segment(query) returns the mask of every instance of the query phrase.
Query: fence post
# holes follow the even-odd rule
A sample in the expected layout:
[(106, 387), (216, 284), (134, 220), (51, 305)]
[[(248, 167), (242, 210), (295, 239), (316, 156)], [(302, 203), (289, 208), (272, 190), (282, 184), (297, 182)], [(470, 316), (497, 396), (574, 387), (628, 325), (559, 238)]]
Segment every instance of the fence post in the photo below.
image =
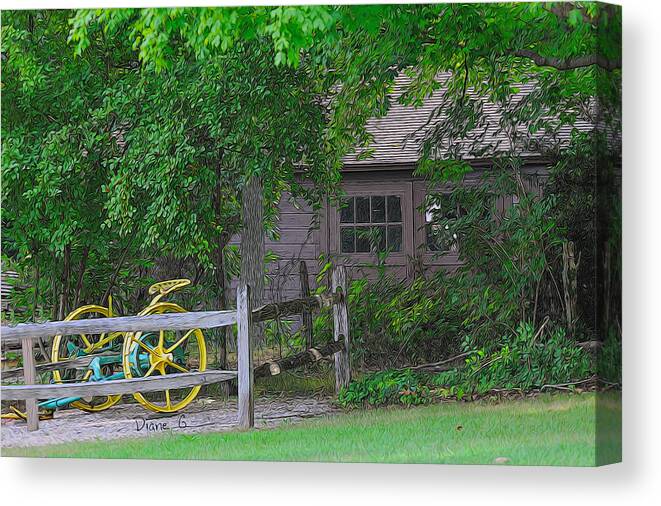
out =
[(347, 304), (348, 300), (347, 290), (346, 267), (341, 265), (333, 269), (332, 278), (332, 288), (333, 294), (340, 294), (340, 298), (333, 303), (334, 341), (344, 340), (344, 349), (334, 355), (335, 364), (336, 386), (337, 393), (343, 387), (347, 386), (351, 380), (350, 359), (350, 342), (349, 325)]
[(237, 290), (237, 332), (238, 376), (238, 424), (240, 429), (248, 429), (254, 427), (254, 382), (252, 344), (251, 336), (253, 327), (252, 318), (252, 309), (250, 299), (250, 286), (241, 281)]
[[(33, 351), (33, 341), (29, 338), (24, 338), (21, 340), (23, 363), (24, 384), (31, 385), (36, 384), (36, 370)], [(29, 432), (38, 430), (39, 422), (37, 399), (26, 399), (26, 405), (27, 423)]]
[[(302, 331), (306, 344), (306, 349), (312, 348), (313, 344), (312, 338), (313, 322), (312, 313), (308, 310), (304, 310), (302, 313)], [(308, 272), (307, 266), (305, 260), (301, 260), (300, 265), (300, 273), (301, 295), (302, 298), (306, 298), (310, 296), (310, 292)]]

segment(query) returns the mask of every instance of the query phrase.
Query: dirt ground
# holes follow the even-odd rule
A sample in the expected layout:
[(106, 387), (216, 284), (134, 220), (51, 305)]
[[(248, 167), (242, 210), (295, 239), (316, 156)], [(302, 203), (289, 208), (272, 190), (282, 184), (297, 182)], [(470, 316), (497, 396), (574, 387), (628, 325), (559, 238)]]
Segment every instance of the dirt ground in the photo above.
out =
[[(151, 412), (137, 403), (125, 404), (121, 403), (101, 413), (87, 413), (74, 409), (63, 410), (55, 413), (54, 419), (40, 421), (39, 431), (28, 432), (25, 422), (3, 420), (0, 437), (2, 447), (29, 447), (78, 441), (109, 440), (120, 438), (147, 437), (164, 432), (183, 433), (217, 432), (231, 430), (237, 426), (237, 407), (236, 400), (198, 399), (180, 413), (163, 415)], [(320, 397), (273, 397), (259, 396), (255, 403), (255, 427), (272, 427), (285, 422), (295, 422), (308, 418), (321, 416), (335, 411), (330, 398)]]

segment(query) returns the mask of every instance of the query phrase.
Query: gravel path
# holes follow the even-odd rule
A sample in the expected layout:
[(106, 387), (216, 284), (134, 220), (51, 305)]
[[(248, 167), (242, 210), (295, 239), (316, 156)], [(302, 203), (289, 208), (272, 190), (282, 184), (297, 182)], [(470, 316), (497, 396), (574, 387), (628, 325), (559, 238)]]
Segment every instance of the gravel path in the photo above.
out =
[[(108, 440), (120, 438), (147, 437), (164, 432), (181, 433), (194, 433), (227, 431), (236, 427), (237, 407), (235, 399), (225, 400), (199, 399), (190, 405), (181, 413), (164, 415), (150, 412), (138, 404), (119, 404), (101, 413), (87, 413), (73, 409), (56, 412), (54, 419), (40, 421), (39, 431), (28, 433), (25, 422), (3, 420), (0, 436), (2, 447), (29, 447), (79, 441)], [(307, 418), (320, 416), (337, 411), (329, 398), (289, 397), (261, 397), (255, 402), (255, 423), (258, 428), (275, 426), (284, 422), (295, 422)]]

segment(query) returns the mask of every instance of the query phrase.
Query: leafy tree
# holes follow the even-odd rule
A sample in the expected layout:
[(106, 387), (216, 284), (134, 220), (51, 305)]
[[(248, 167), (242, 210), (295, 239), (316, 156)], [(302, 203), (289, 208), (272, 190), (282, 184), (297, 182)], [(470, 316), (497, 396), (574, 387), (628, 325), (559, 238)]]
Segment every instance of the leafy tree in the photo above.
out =
[[(560, 161), (567, 150), (557, 133), (581, 120), (598, 126), (600, 167), (599, 210), (615, 185), (620, 122), (621, 12), (618, 7), (588, 2), (527, 3), (89, 10), (73, 13), (70, 38), (78, 58), (52, 56), (68, 54), (66, 13), (10, 13), (3, 28), (4, 71), (3, 87), (3, 175), (7, 188), (3, 223), (17, 259), (29, 266), (32, 253), (44, 247), (44, 262), (56, 258), (57, 267), (44, 266), (40, 272), (58, 273), (48, 286), (66, 286), (71, 265), (109, 265), (125, 251), (132, 266), (140, 263), (139, 258), (176, 257), (211, 269), (222, 287), (225, 243), (238, 226), (240, 215), (257, 221), (264, 210), (268, 227), (275, 212), (274, 204), (285, 189), (312, 199), (338, 182), (343, 156), (354, 150), (369, 157), (371, 137), (365, 122), (388, 112), (395, 78), (405, 72), (412, 80), (398, 101), (417, 107), (434, 91), (444, 90), (443, 104), (429, 116), (436, 126), (425, 130), (418, 171), (434, 184), (460, 179), (470, 169), (469, 158), (496, 158), (498, 168), (519, 186), (523, 151)], [(257, 283), (261, 278), (263, 228), (250, 226), (250, 262), (244, 249), (243, 276)], [(507, 304), (519, 299), (520, 318), (529, 318), (541, 271), (526, 271), (522, 262), (518, 270), (529, 277)], [(596, 236), (601, 245), (617, 226), (616, 215), (606, 214)], [(474, 199), (465, 213), (479, 223), (484, 199)], [(302, 190), (294, 170), (315, 183), (317, 193)], [(618, 264), (616, 240), (609, 242), (613, 265)], [(31, 183), (46, 176), (37, 193), (30, 193)], [(538, 254), (528, 249), (520, 252), (535, 264)], [(66, 178), (54, 167), (76, 167)], [(531, 83), (533, 89), (521, 98), (520, 88)], [(489, 112), (494, 104), (501, 113), (495, 121)], [(57, 118), (67, 128), (56, 128), (49, 117)], [(533, 206), (524, 221), (541, 210)], [(257, 198), (244, 199), (246, 188)], [(572, 163), (558, 164), (571, 173)], [(491, 142), (494, 130), (502, 142)], [(119, 270), (112, 264), (107, 278)], [(474, 254), (484, 245), (476, 240)]]
[(68, 14), (61, 11), (3, 12), (2, 43), (3, 70), (2, 83), (2, 141), (3, 253), (10, 256), (23, 274), (31, 278), (30, 301), (24, 301), (34, 314), (37, 306), (53, 307), (51, 317), (62, 317), (72, 305), (84, 300), (99, 289), (100, 280), (108, 281), (115, 269), (114, 259), (130, 246), (129, 242), (106, 233), (102, 228), (105, 215), (102, 188), (108, 176), (107, 158), (118, 149), (113, 134), (113, 125), (97, 114), (105, 89), (119, 78), (121, 72), (116, 65), (124, 56), (121, 49), (101, 39), (80, 59), (59, 57), (71, 51), (67, 42)]
[[(304, 63), (290, 67), (272, 63), (283, 58), (278, 48), (262, 44), (270, 28), (254, 33), (241, 31), (245, 36), (231, 44), (220, 43), (221, 51), (211, 52), (219, 33), (201, 40), (182, 42), (173, 36), (188, 23), (190, 15), (201, 11), (156, 9), (148, 11), (83, 11), (74, 19), (72, 35), (79, 53), (86, 51), (91, 37), (100, 32), (119, 38), (128, 33), (128, 40), (136, 46), (145, 65), (143, 76), (149, 88), (149, 107), (141, 106), (136, 112), (149, 133), (136, 129), (126, 135), (142, 141), (130, 143), (114, 179), (123, 181), (112, 196), (118, 203), (113, 214), (134, 221), (136, 202), (149, 202), (144, 222), (146, 242), (157, 241), (158, 235), (168, 242), (178, 242), (181, 248), (198, 248), (203, 262), (210, 256), (205, 238), (223, 236), (222, 241), (216, 241), (216, 272), (220, 269), (223, 248), (231, 235), (239, 231), (237, 220), (231, 219), (221, 225), (218, 202), (228, 203), (218, 191), (241, 189), (228, 202), (242, 203), (241, 276), (254, 286), (253, 304), (259, 304), (264, 274), (264, 234), (261, 213), (265, 208), (268, 226), (275, 213), (275, 205), (284, 190), (313, 197), (300, 186), (294, 170), (305, 167), (304, 178), (311, 179), (318, 190), (332, 182), (323, 162), (325, 109), (316, 87), (318, 67)], [(217, 12), (222, 23), (242, 23), (244, 9)], [(215, 230), (204, 226), (200, 217), (214, 214), (203, 209), (214, 202), (216, 214)], [(128, 88), (140, 90), (145, 86), (128, 84), (121, 95), (128, 105), (136, 102)], [(139, 184), (151, 200), (126, 198)], [(209, 198), (204, 188), (215, 188), (216, 195)], [(190, 53), (205, 57), (191, 64)], [(179, 91), (169, 96), (161, 96), (162, 89)], [(166, 164), (161, 159), (165, 151), (172, 154)], [(209, 177), (193, 182), (206, 169)], [(190, 191), (181, 191), (184, 176)], [(145, 176), (127, 178), (124, 171)], [(168, 174), (154, 170), (152, 161)], [(158, 110), (155, 117), (148, 114), (151, 108)], [(148, 154), (151, 149), (157, 149), (153, 157)], [(165, 179), (172, 187), (164, 187)]]
[[(334, 91), (329, 139), (346, 150), (369, 143), (370, 137), (364, 126), (367, 119), (386, 113), (389, 105), (388, 91), (395, 77), (405, 69), (415, 78), (401, 101), (416, 105), (441, 85), (436, 76), (449, 71), (451, 76), (444, 86), (455, 107), (448, 114), (454, 129), (444, 133), (456, 136), (475, 124), (478, 110), (465, 96), (468, 89), (499, 104), (507, 102), (522, 82), (535, 81), (538, 92), (518, 110), (520, 115), (526, 114), (531, 128), (540, 129), (544, 116), (559, 113), (565, 123), (576, 118), (576, 110), (587, 98), (599, 96), (603, 100), (617, 105), (619, 96), (618, 78), (612, 80), (612, 72), (618, 73), (621, 66), (621, 11), (618, 7), (590, 2), (530, 3), (272, 7), (153, 9), (110, 11), (80, 11), (75, 18), (72, 38), (80, 51), (85, 47), (88, 28), (99, 23), (110, 30), (129, 22), (129, 32), (142, 60), (158, 68), (170, 66), (169, 55), (177, 44), (185, 44), (200, 60), (256, 40), (272, 44), (275, 65), (296, 67), (302, 64), (319, 63), (330, 69), (323, 91)], [(433, 144), (437, 146), (443, 141), (442, 132), (438, 132)], [(447, 157), (456, 158), (457, 151), (449, 150)]]

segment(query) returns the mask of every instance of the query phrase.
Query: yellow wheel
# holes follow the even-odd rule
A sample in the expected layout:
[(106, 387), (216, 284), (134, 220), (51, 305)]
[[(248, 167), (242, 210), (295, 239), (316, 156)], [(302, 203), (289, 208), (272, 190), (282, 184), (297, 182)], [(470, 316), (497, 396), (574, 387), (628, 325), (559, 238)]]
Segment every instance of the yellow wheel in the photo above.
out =
[[(192, 329), (185, 331), (166, 331), (129, 333), (125, 334), (122, 356), (123, 369), (126, 378), (136, 378), (206, 370), (207, 361), (205, 337), (200, 329)], [(135, 398), (142, 405), (155, 412), (172, 413), (182, 409), (192, 402), (200, 391), (201, 386), (171, 389), (160, 392), (133, 393)], [(159, 302), (143, 310), (140, 315), (187, 312), (180, 306), (173, 303)]]
[[(55, 363), (65, 360), (72, 359), (93, 353), (99, 349), (108, 345), (116, 336), (108, 334), (80, 334), (67, 336), (59, 335), (54, 337), (50, 360)], [(90, 412), (98, 412), (109, 408), (120, 400), (122, 396), (98, 396), (87, 398), (71, 403), (73, 407)], [(65, 319), (66, 321), (90, 318), (109, 317), (111, 312), (105, 306), (89, 305), (80, 307), (69, 314)], [(53, 381), (57, 383), (74, 382), (83, 382), (89, 380), (91, 374), (91, 370), (69, 369), (53, 370)]]

